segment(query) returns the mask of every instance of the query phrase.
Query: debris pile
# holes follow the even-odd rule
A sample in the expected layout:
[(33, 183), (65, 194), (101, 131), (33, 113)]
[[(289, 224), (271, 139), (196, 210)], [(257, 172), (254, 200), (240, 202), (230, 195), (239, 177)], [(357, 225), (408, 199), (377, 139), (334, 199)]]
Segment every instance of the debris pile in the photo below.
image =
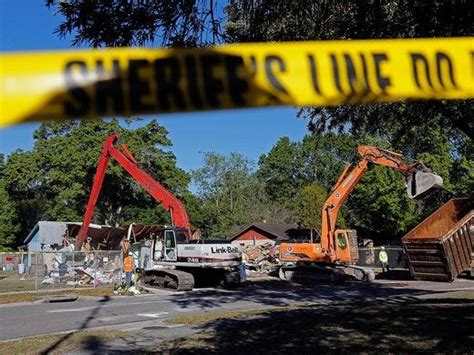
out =
[(243, 254), (243, 262), (245, 266), (247, 274), (250, 276), (261, 274), (270, 274), (276, 271), (280, 264), (278, 257), (279, 253), (279, 245), (273, 245), (270, 243), (266, 243), (261, 245), (250, 245), (246, 246), (242, 252)]
[(137, 285), (130, 286), (124, 285), (119, 285), (121, 286), (115, 287), (114, 286), (113, 293), (117, 295), (122, 295), (131, 296), (138, 295), (143, 293), (147, 293), (149, 292), (145, 289)]
[(87, 286), (91, 285), (98, 286), (119, 282), (121, 277), (121, 260), (119, 252), (115, 254), (97, 253), (81, 253), (71, 254), (67, 248), (64, 248), (56, 252), (43, 255), (43, 260), (45, 267), (45, 277), (42, 281), (43, 284), (65, 284), (69, 286)]

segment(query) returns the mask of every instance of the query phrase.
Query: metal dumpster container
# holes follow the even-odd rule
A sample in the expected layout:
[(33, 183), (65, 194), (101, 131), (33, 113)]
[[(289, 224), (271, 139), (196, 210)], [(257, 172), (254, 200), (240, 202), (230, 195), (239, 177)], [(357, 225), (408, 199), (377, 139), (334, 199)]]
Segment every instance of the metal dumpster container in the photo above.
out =
[(451, 282), (462, 272), (470, 268), (474, 244), (474, 198), (456, 198), (449, 201), (433, 213), (402, 238), (402, 244), (407, 255), (411, 275), (418, 280), (429, 280)]

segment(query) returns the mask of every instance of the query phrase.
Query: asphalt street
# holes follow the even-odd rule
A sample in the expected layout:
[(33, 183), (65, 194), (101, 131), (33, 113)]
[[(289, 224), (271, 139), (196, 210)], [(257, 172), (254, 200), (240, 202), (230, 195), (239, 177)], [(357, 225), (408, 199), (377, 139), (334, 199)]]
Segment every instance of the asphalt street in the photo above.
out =
[(312, 287), (299, 287), (276, 281), (249, 283), (237, 290), (199, 289), (189, 292), (158, 291), (154, 294), (140, 295), (132, 297), (114, 297), (110, 298), (82, 297), (73, 302), (55, 303), (38, 302), (34, 303), (10, 304), (0, 306), (0, 340), (14, 339), (43, 334), (110, 327), (126, 330), (148, 329), (153, 330), (165, 328), (173, 329), (176, 334), (186, 330), (163, 322), (167, 318), (178, 316), (226, 310), (241, 310), (290, 305), (321, 304), (330, 304), (337, 301), (354, 300), (372, 300), (383, 301), (394, 297), (419, 295), (458, 290), (474, 290), (474, 280), (457, 280), (452, 284), (428, 282), (404, 281), (378, 281), (372, 284), (349, 284), (340, 286), (328, 285), (320, 285)]

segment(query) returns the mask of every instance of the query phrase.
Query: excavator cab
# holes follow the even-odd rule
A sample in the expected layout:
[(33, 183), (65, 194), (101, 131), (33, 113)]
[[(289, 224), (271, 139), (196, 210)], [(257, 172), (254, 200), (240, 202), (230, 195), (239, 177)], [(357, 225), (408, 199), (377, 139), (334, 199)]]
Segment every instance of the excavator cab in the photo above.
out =
[(170, 261), (175, 261), (177, 260), (176, 241), (176, 236), (174, 231), (172, 230), (165, 230), (164, 234), (165, 238), (165, 260)]
[(355, 264), (358, 259), (358, 251), (357, 234), (356, 230), (342, 229), (337, 229), (335, 232), (335, 247), (337, 255), (337, 259), (341, 262), (349, 264)]
[(156, 234), (153, 246), (153, 260), (158, 261), (177, 261), (176, 240), (176, 235), (174, 230), (169, 229), (165, 229)]
[(420, 195), (433, 187), (442, 187), (443, 183), (443, 178), (439, 175), (432, 173), (429, 169), (425, 168), (409, 174), (406, 180), (406, 185), (408, 196), (412, 199)]

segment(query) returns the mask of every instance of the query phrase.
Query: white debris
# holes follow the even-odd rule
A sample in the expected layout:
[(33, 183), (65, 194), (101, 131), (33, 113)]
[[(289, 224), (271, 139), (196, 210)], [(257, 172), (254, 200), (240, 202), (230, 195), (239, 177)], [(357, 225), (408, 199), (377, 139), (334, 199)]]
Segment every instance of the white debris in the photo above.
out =
[(44, 284), (55, 284), (55, 278), (51, 277), (45, 277), (47, 278), (43, 279), (41, 283)]
[(133, 293), (135, 295), (137, 295), (141, 293), (135, 286), (131, 286), (129, 289), (129, 291)]

